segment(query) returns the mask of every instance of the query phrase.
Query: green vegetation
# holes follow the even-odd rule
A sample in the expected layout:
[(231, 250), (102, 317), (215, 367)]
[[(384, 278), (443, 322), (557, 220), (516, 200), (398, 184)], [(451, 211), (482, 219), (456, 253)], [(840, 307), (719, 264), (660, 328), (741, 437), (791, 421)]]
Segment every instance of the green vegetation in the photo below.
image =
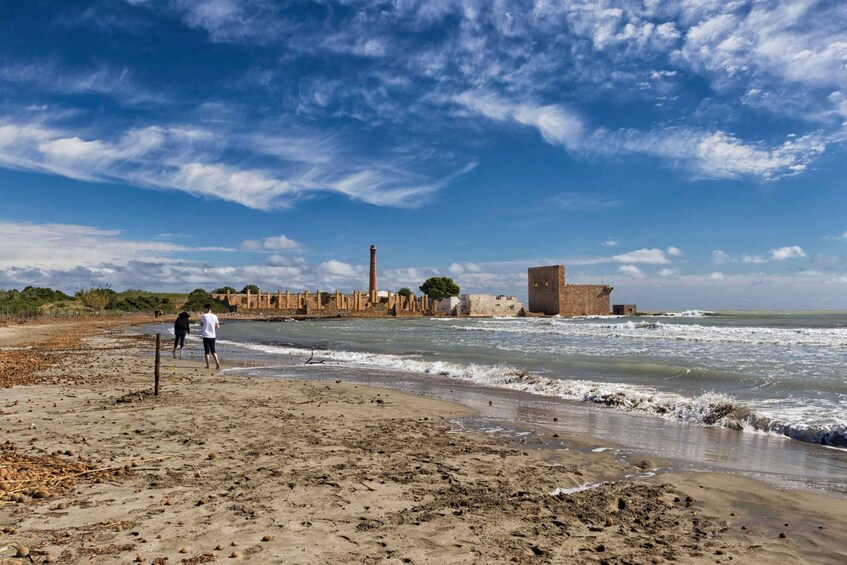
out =
[(410, 288), (407, 287), (403, 287), (397, 291), (398, 296), (408, 297), (412, 295), (413, 294)]
[(245, 293), (249, 292), (252, 294), (257, 294), (261, 291), (257, 285), (249, 284), (244, 287), (241, 291), (242, 294), (247, 294)]
[(212, 308), (212, 312), (219, 313), (224, 313), (229, 312), (229, 306), (219, 301), (215, 301), (207, 291), (201, 288), (198, 288), (189, 293), (187, 300), (182, 307), (182, 309), (189, 311), (201, 312), (206, 304), (210, 304)]
[(0, 312), (11, 314), (18, 314), (28, 312), (40, 311), (52, 305), (64, 305), (74, 300), (74, 298), (60, 291), (47, 288), (28, 286), (20, 291), (15, 289), (5, 290), (0, 290)]
[(237, 294), (237, 290), (230, 286), (225, 286), (216, 289), (212, 291), (212, 294), (225, 294), (229, 293), (233, 294)]
[(428, 279), (419, 287), (422, 292), (434, 300), (441, 300), (453, 296), (458, 296), (460, 292), (460, 288), (454, 282), (450, 277), (432, 277)]
[(82, 288), (75, 293), (75, 297), (85, 306), (93, 310), (98, 311), (104, 310), (112, 299), (118, 293), (107, 287), (92, 287), (86, 288)]
[(180, 302), (184, 295), (172, 295), (133, 289), (119, 293), (115, 293), (110, 299), (106, 307), (107, 310), (130, 312), (143, 312), (148, 313), (160, 310), (166, 313), (174, 313), (177, 311), (176, 302)]

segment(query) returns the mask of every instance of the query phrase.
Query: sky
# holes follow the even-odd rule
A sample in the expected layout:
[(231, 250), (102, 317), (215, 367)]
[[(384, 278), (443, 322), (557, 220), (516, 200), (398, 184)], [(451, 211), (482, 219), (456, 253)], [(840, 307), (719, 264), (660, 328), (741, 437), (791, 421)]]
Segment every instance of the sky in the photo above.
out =
[(380, 289), (416, 288), (431, 275), (451, 276), (464, 291), (526, 296), (526, 267), (564, 263), (568, 283), (612, 284), (614, 303), (637, 303), (641, 309), (847, 309), (847, 158), (847, 2), (794, 0), (560, 0), (290, 0), (121, 0), (0, 2), (0, 287), (49, 286), (70, 291), (93, 285), (171, 291), (253, 284), (272, 291), (367, 289), (369, 245), (377, 245)]

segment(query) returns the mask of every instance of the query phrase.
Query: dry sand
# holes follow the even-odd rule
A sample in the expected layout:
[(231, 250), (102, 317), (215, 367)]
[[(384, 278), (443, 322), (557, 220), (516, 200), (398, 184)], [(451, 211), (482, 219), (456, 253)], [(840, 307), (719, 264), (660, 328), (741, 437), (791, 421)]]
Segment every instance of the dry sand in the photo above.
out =
[[(529, 449), (487, 436), (450, 433), (450, 419), (470, 413), (462, 406), (341, 382), (324, 383), (222, 376), (195, 363), (163, 357), (163, 390), (158, 398), (146, 393), (152, 385), (151, 341), (122, 335), (118, 322), (78, 321), (61, 325), (28, 325), (0, 328), (0, 359), (8, 360), (25, 351), (40, 357), (41, 363), (0, 362), (5, 384), (24, 383), (0, 392), (0, 563), (117, 563), (477, 563), (847, 563), (847, 512), (843, 498), (775, 489), (753, 480), (722, 474), (666, 474), (646, 479), (622, 479), (658, 462), (617, 462), (611, 454)], [(584, 492), (552, 496), (554, 489), (610, 481)], [(577, 444), (566, 437), (544, 437), (547, 446)]]

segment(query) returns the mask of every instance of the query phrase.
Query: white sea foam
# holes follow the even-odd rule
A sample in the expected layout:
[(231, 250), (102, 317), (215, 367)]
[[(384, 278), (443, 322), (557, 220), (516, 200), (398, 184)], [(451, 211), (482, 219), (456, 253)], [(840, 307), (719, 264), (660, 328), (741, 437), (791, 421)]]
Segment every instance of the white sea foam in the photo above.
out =
[(598, 482), (594, 483), (585, 483), (585, 484), (573, 487), (560, 487), (551, 492), (551, 496), (557, 496), (563, 494), (572, 494), (586, 491), (595, 489), (607, 483), (605, 482)]
[[(805, 441), (847, 448), (847, 420), (832, 412), (823, 419), (820, 414), (804, 414), (802, 418), (783, 418), (776, 414), (757, 412), (725, 394), (710, 392), (693, 397), (662, 391), (649, 387), (618, 383), (583, 380), (566, 380), (537, 375), (505, 365), (464, 364), (442, 361), (427, 361), (419, 357), (335, 350), (314, 351), (316, 359), (367, 368), (435, 375), (491, 386), (546, 396), (601, 404), (623, 410), (647, 413), (673, 420), (745, 431), (766, 432)], [(270, 354), (302, 357), (309, 352), (300, 348), (252, 343), (237, 343), (242, 347)]]
[(847, 328), (800, 328), (742, 327), (675, 323), (656, 321), (587, 322), (579, 319), (548, 319), (540, 318), (509, 322), (493, 320), (486, 320), (474, 325), (457, 326), (453, 328), (471, 332), (506, 332), (516, 334), (551, 334), (572, 337), (613, 338), (666, 341), (680, 341), (710, 343), (729, 343), (742, 344), (829, 347), (847, 347)]

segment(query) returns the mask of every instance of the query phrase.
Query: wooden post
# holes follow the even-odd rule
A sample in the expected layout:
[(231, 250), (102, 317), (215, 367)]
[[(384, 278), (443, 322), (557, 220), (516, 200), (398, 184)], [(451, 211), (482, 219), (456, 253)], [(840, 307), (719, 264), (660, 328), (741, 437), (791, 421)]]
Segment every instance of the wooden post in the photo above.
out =
[(161, 333), (156, 333), (155, 367), (154, 365), (154, 396), (159, 396), (160, 371), (160, 355), (161, 337)]

